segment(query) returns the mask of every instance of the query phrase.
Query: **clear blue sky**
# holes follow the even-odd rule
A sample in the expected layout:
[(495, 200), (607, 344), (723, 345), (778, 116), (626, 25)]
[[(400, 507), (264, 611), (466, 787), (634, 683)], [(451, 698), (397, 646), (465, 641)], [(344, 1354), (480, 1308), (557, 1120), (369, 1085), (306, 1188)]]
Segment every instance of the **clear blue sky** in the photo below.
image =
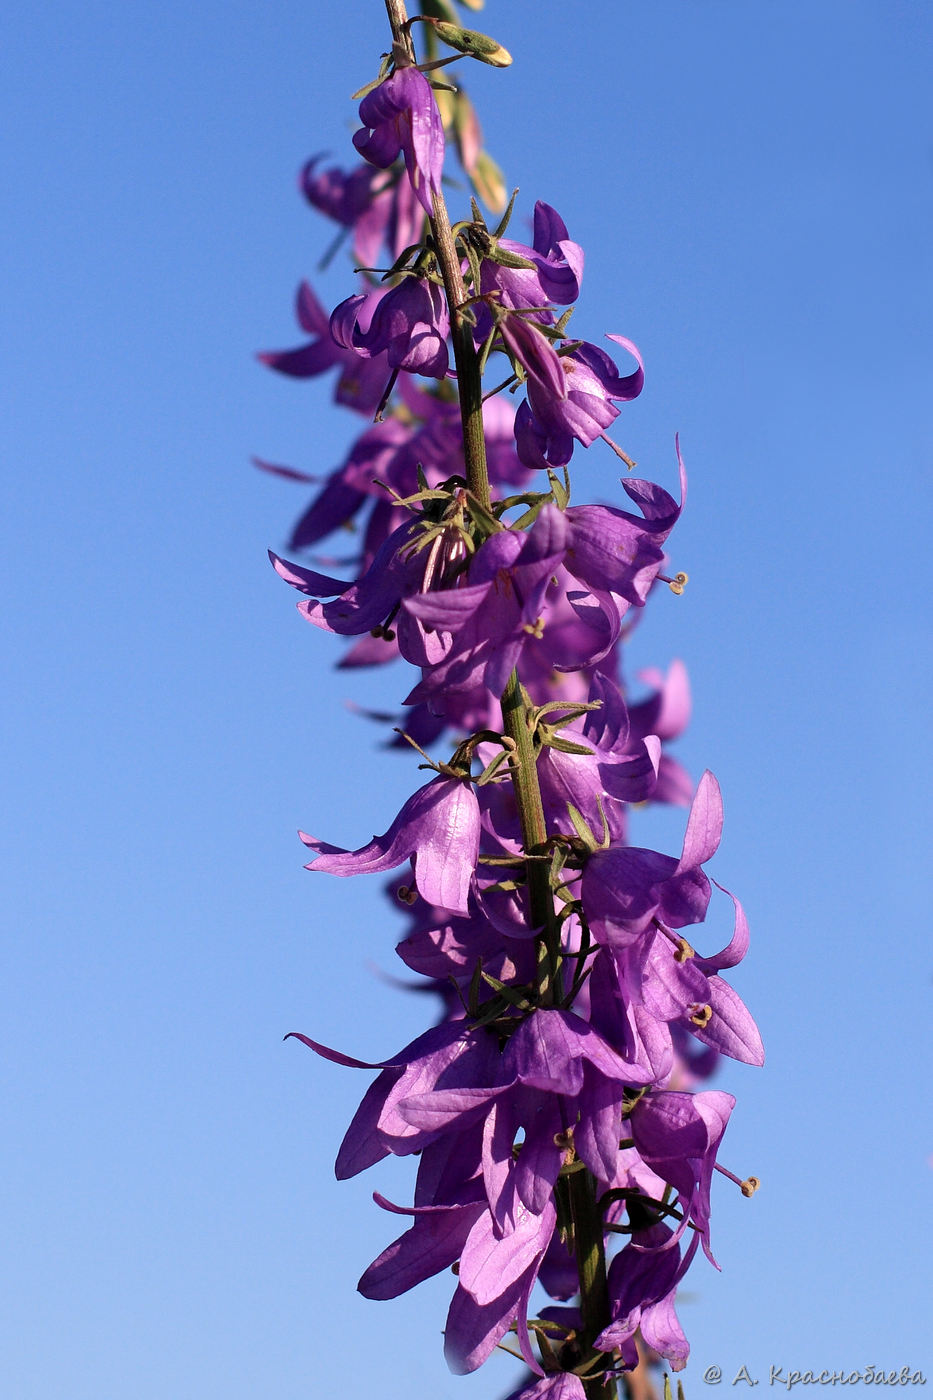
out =
[[(305, 502), (304, 490), (253, 471), (251, 452), (316, 472), (335, 466), (359, 422), (329, 407), (327, 386), (280, 380), (254, 363), (253, 351), (293, 344), (292, 290), (314, 267), (332, 231), (297, 198), (294, 172), (316, 150), (346, 159), (354, 89), (373, 76), (387, 36), (380, 0), (321, 4), (55, 2), (14, 9), (5, 20), (3, 294), (4, 835), (2, 1400), (297, 1400), (307, 1397), (496, 1397), (514, 1375), (506, 1360), (465, 1381), (448, 1377), (439, 1349), (449, 1279), (388, 1305), (357, 1298), (357, 1274), (395, 1233), (369, 1194), (409, 1195), (410, 1162), (337, 1185), (331, 1161), (367, 1076), (317, 1061), (283, 1032), (299, 1029), (363, 1057), (382, 1058), (420, 1029), (427, 1006), (384, 982), (397, 934), (374, 881), (342, 882), (303, 873), (297, 826), (353, 847), (387, 826), (417, 774), (343, 703), (387, 705), (402, 692), (400, 675), (333, 674), (338, 649), (303, 623), (265, 561)], [(745, 901), (753, 946), (735, 981), (759, 1018), (770, 1058), (763, 1072), (727, 1064), (716, 1084), (739, 1095), (723, 1156), (764, 1185), (750, 1202), (720, 1183), (712, 1227), (722, 1275), (698, 1263), (681, 1314), (695, 1351), (685, 1378), (689, 1400), (704, 1394), (703, 1368), (796, 1368), (933, 1367), (929, 1266), (933, 1245), (931, 1090), (930, 617), (933, 124), (929, 88), (933, 11), (924, 0), (673, 0), (593, 6), (490, 0), (484, 23), (516, 56), (512, 71), (467, 74), (493, 149), (528, 212), (539, 196), (556, 205), (588, 256), (577, 327), (592, 339), (616, 330), (643, 348), (648, 382), (619, 435), (646, 475), (673, 487), (673, 433), (679, 429), (691, 480), (688, 509), (671, 542), (674, 564), (692, 576), (684, 598), (657, 598), (636, 642), (639, 665), (684, 657), (694, 683), (695, 718), (678, 754), (695, 773), (713, 767), (724, 790), (727, 829), (712, 872)], [(578, 472), (576, 500), (617, 492), (614, 460), (593, 450)], [(679, 848), (677, 817), (644, 826), (643, 838)], [(320, 284), (332, 303), (350, 290), (339, 265)]]

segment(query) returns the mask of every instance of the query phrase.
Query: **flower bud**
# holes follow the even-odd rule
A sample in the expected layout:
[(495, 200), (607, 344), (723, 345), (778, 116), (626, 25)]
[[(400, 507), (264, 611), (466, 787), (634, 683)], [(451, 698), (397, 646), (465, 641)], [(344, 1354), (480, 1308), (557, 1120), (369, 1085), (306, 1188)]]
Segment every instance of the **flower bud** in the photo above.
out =
[(434, 21), (433, 27), (439, 39), (450, 47), (467, 56), (496, 67), (505, 67), (511, 64), (513, 58), (503, 46), (489, 36), (442, 21)]

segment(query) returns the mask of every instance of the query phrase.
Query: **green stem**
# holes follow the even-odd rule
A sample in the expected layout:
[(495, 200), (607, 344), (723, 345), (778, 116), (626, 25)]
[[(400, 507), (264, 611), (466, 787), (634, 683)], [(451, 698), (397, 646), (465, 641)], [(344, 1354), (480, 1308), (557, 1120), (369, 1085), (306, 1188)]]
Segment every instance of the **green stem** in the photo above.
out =
[(513, 670), (501, 699), (504, 731), (516, 744), (511, 763), (511, 774), (522, 834), (522, 844), (526, 855), (539, 855), (543, 859), (526, 861), (530, 916), (534, 927), (542, 929), (538, 961), (539, 988), (543, 1004), (555, 1006), (559, 999), (560, 929), (555, 916), (553, 895), (550, 884), (549, 863), (546, 859), (547, 828), (537, 771), (527, 695), (520, 683), (517, 672)]
[(468, 299), (445, 202), (439, 193), (433, 195), (434, 212), (431, 222), (433, 238), (450, 311), (451, 331), (458, 382), (466, 473), (468, 489), (486, 511), (490, 509), (491, 501), (487, 469), (485, 437), (482, 410), (482, 380), (477, 353), (473, 342), (472, 327), (461, 311)]
[[(435, 192), (433, 196), (433, 214), (430, 221), (435, 250), (443, 281), (451, 319), (451, 331), (457, 375), (468, 489), (486, 511), (491, 508), (482, 409), (482, 384), (478, 358), (473, 342), (471, 327), (462, 310), (468, 299), (446, 205), (442, 196)], [(399, 55), (404, 54), (411, 65), (415, 59), (404, 0), (384, 0), (393, 34), (393, 48)]]
[[(596, 1180), (589, 1170), (572, 1172), (567, 1180), (574, 1234), (574, 1246), (580, 1283), (580, 1304), (582, 1320), (581, 1346), (584, 1354), (592, 1347), (595, 1339), (609, 1322), (610, 1314), (602, 1217), (596, 1198)], [(616, 1400), (616, 1387), (613, 1378), (597, 1377), (583, 1383), (589, 1400)]]
[[(448, 303), (460, 402), (466, 476), (469, 492), (487, 512), (491, 503), (482, 412), (482, 379), (470, 325), (462, 311), (468, 299), (445, 200), (435, 192), (431, 230)], [(588, 1350), (610, 1319), (602, 1217), (596, 1199), (596, 1180), (587, 1169), (571, 1173), (566, 1179), (580, 1282), (584, 1350)], [(525, 854), (545, 856), (548, 833), (537, 772), (531, 720), (531, 704), (520, 683), (517, 672), (513, 670), (501, 700), (505, 733), (515, 742), (511, 771)], [(530, 912), (534, 926), (543, 929), (539, 944), (539, 984), (544, 1005), (557, 1006), (560, 998), (560, 929), (555, 913), (547, 859), (526, 862)], [(415, 57), (404, 0), (385, 0), (396, 57), (413, 65)], [(583, 1382), (587, 1400), (615, 1400), (616, 1388), (614, 1380), (597, 1377)]]

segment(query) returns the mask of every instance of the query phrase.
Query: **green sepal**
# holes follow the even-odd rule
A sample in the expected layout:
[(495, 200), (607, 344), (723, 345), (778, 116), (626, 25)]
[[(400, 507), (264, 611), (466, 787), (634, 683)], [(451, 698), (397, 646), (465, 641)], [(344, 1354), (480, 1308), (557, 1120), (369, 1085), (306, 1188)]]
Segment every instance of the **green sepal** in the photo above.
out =
[(358, 101), (377, 88), (388, 77), (392, 62), (391, 55), (385, 54), (382, 58), (378, 76), (351, 95), (350, 101)]
[(478, 295), (480, 290), (480, 272), (481, 266), (479, 256), (470, 238), (463, 238), (460, 242), (460, 246), (465, 253), (469, 265), (472, 291)]
[[(381, 280), (386, 282), (390, 277), (397, 276), (403, 271), (409, 271), (407, 265), (416, 253), (424, 254), (428, 251), (421, 242), (409, 244), (394, 262), (389, 270), (383, 274)], [(421, 269), (417, 269), (415, 275), (424, 276), (425, 272)], [(370, 270), (357, 268), (357, 271)]]
[(559, 711), (563, 711), (563, 718), (553, 723), (552, 728), (560, 728), (585, 714), (602, 708), (602, 701), (584, 702), (558, 701), (546, 702), (534, 708), (531, 720), (536, 724), (546, 715)]
[(535, 268), (535, 263), (528, 259), (504, 249), (493, 240), (486, 256), (489, 260), (497, 264), (508, 268), (529, 270)]
[(547, 471), (548, 480), (551, 487), (551, 493), (555, 503), (562, 511), (566, 510), (570, 500), (570, 479), (566, 467), (563, 468), (564, 481), (560, 482), (553, 470), (549, 467)]
[(532, 1320), (529, 1324), (529, 1330), (534, 1332), (537, 1344), (543, 1361), (550, 1364), (549, 1369), (555, 1372), (559, 1369), (557, 1355), (545, 1330), (545, 1326)]
[(594, 835), (580, 812), (573, 804), (568, 802), (567, 807), (569, 818), (580, 841), (591, 854), (599, 848)]
[(495, 780), (499, 774), (499, 770), (505, 762), (509, 759), (510, 755), (509, 751), (503, 750), (489, 762), (475, 781), (477, 786), (483, 786)]
[(506, 49), (491, 37), (458, 25), (435, 19), (432, 26), (438, 38), (449, 47), (466, 56), (496, 67), (505, 67), (511, 64), (512, 56)]
[(475, 523), (481, 526), (487, 537), (505, 528), (490, 510), (489, 510), (470, 493), (468, 497), (470, 514)]
[(495, 502), (495, 508), (500, 514), (519, 505), (529, 506), (538, 503), (543, 499), (547, 501), (548, 497), (536, 492), (525, 492), (506, 497)]
[(485, 339), (478, 359), (478, 371), (481, 378), (484, 373), (487, 361), (496, 338), (497, 331), (494, 325)]
[(562, 337), (572, 316), (575, 308), (571, 306), (566, 310), (555, 324), (555, 328)]
[(586, 745), (576, 743), (551, 734), (542, 737), (543, 746), (551, 748), (566, 754), (582, 756), (590, 756), (594, 755), (594, 750)]
[(513, 191), (499, 223), (493, 233), (494, 238), (500, 238), (506, 231), (512, 216), (515, 202), (519, 191), (517, 186)]
[(607, 1360), (607, 1354), (601, 1351), (593, 1350), (587, 1358), (573, 1368), (573, 1374), (578, 1376), (583, 1380), (592, 1380), (605, 1373)]
[(481, 976), (483, 981), (488, 985), (506, 1002), (510, 1005), (523, 1010), (529, 1008), (528, 989), (512, 987), (487, 973), (482, 971)]
[(482, 959), (478, 958), (470, 982), (468, 1008), (470, 1015), (475, 1018), (477, 1014), (479, 1005), (479, 994), (482, 977)]
[(505, 880), (497, 881), (484, 887), (484, 894), (491, 892), (513, 893), (518, 890), (525, 888), (525, 881)]
[(526, 511), (512, 523), (510, 528), (514, 530), (524, 530), (530, 527), (537, 519), (543, 506), (548, 503), (548, 497), (542, 497), (536, 502), (530, 505)]

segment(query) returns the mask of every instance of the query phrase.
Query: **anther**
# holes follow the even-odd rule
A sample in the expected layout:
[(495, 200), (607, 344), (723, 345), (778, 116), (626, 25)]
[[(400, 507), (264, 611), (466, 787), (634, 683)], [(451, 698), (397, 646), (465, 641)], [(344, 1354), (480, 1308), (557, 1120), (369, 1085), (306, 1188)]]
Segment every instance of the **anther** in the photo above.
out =
[(712, 1016), (712, 1009), (710, 1005), (705, 1004), (700, 1006), (690, 1015), (690, 1021), (700, 1028), (705, 1028), (708, 1024)]
[(682, 964), (695, 956), (695, 951), (686, 939), (682, 937), (678, 941), (673, 956), (675, 962)]
[(667, 584), (674, 595), (681, 596), (689, 579), (688, 573), (680, 571), (671, 579), (665, 576), (659, 574), (658, 578)]
[(739, 1179), (736, 1175), (716, 1162), (714, 1165), (716, 1170), (736, 1184), (740, 1189), (744, 1197), (749, 1198), (760, 1188), (760, 1179), (754, 1176), (750, 1176), (744, 1180)]
[(397, 898), (403, 903), (407, 905), (413, 905), (418, 899), (417, 891), (406, 885), (400, 885), (396, 892)]

